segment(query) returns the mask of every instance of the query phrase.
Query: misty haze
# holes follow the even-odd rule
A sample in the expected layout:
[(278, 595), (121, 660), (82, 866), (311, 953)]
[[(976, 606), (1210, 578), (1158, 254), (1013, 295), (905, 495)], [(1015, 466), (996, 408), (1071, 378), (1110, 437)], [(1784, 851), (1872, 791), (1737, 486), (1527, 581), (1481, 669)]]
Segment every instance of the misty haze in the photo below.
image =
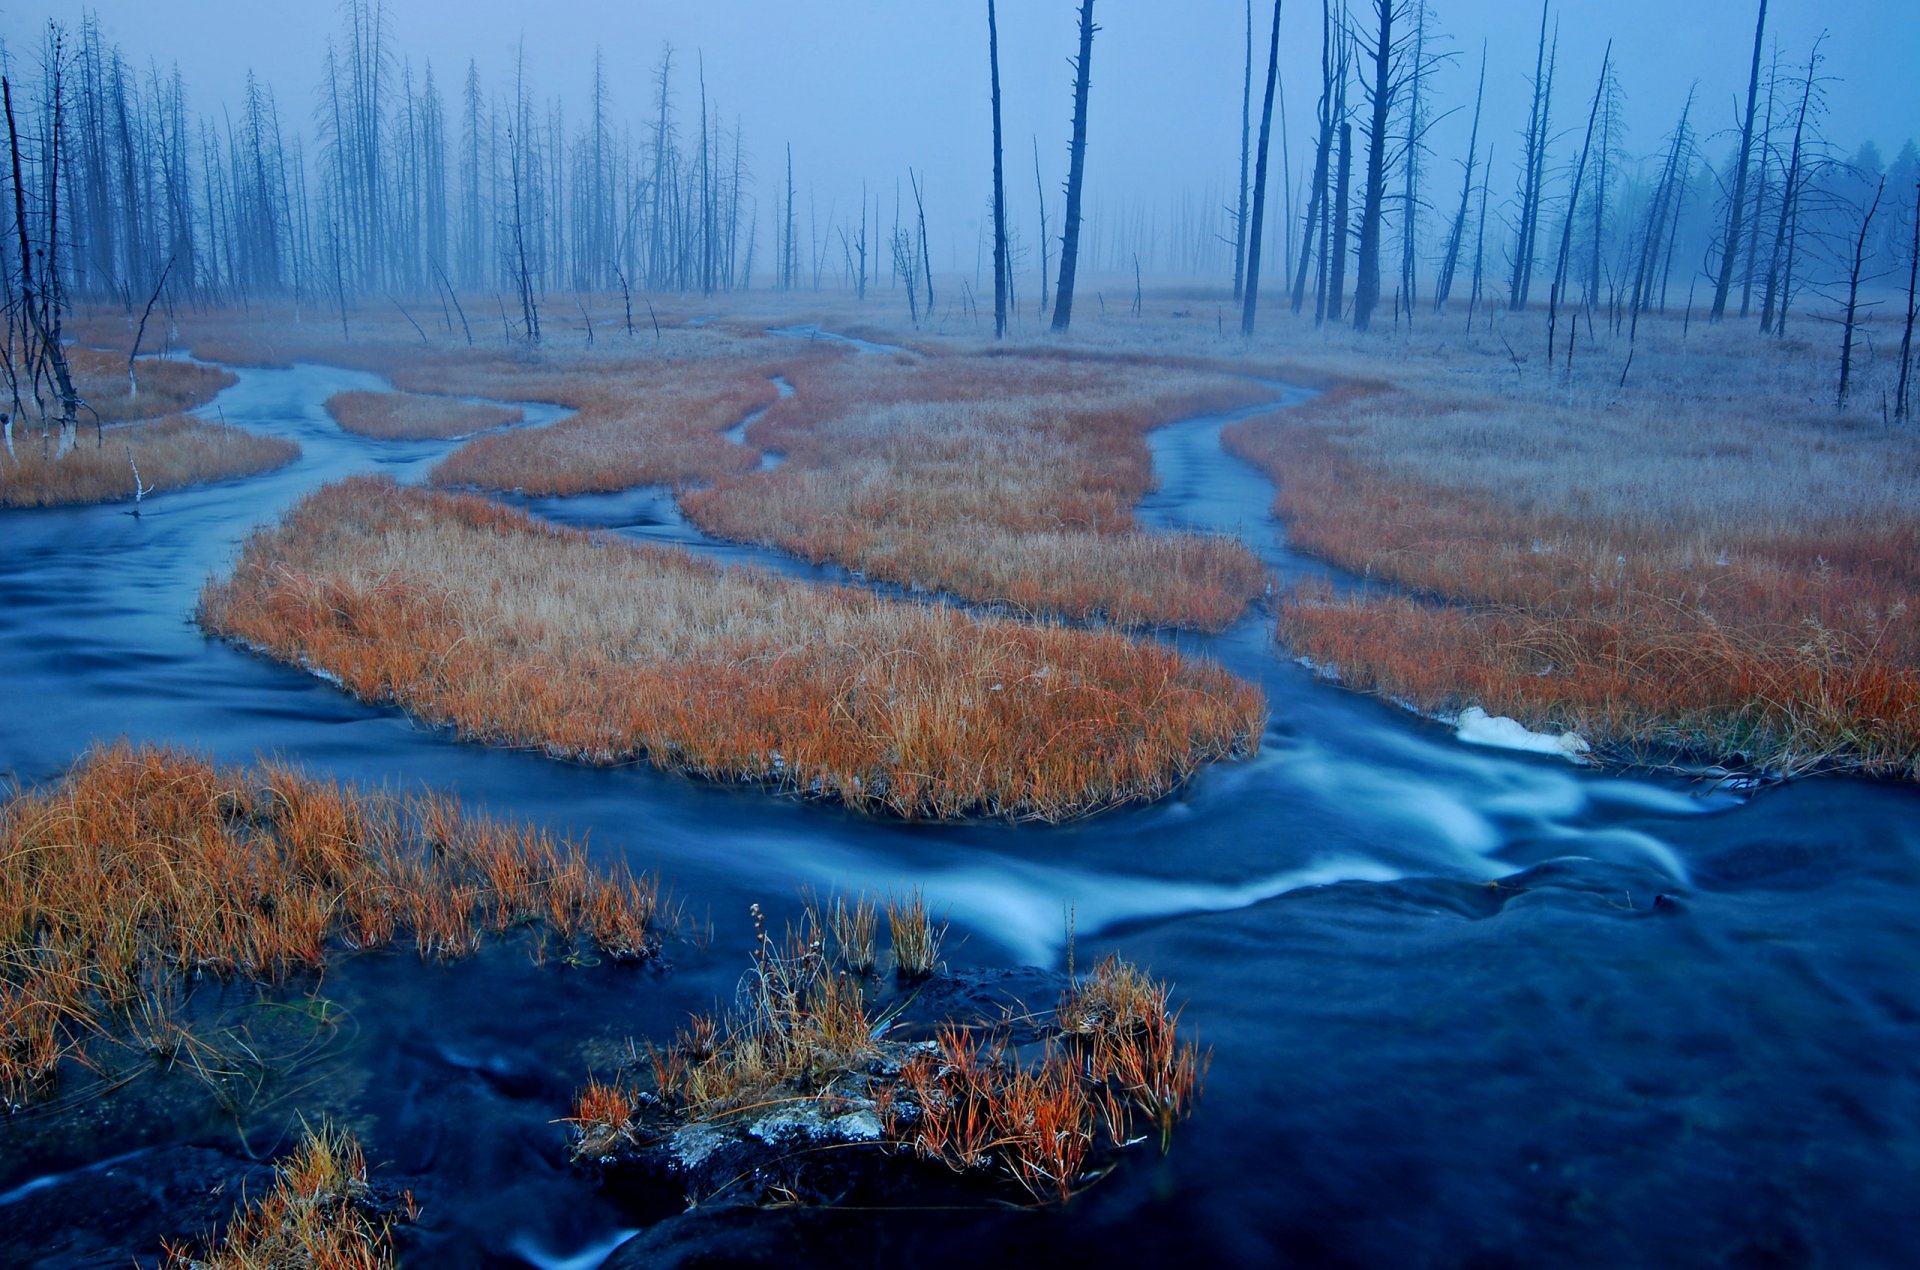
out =
[(41, 1267), (915, 1265), (1909, 1266), (1920, 1135), (1920, 394), (1913, 337), (1920, 297), (1920, 12), (1900, 0), (1161, 0), (657, 0), (38, 3), (0, 8), (0, 778), (0, 1264)]

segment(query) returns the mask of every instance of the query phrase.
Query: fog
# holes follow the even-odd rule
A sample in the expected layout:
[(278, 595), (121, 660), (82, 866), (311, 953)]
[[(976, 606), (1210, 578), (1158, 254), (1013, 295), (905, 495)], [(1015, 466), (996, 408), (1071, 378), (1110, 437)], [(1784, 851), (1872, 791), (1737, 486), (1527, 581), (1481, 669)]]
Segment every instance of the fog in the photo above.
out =
[[(675, 48), (674, 97), (684, 119), (697, 110), (699, 74), (727, 130), (741, 129), (758, 213), (768, 219), (790, 144), (803, 234), (850, 215), (864, 183), (889, 217), (910, 168), (924, 176), (935, 268), (974, 270), (991, 197), (984, 3), (860, 0), (797, 4), (787, 0), (584, 0), (534, 9), (493, 0), (454, 4), (385, 0), (391, 52), (420, 75), (429, 64), (451, 102), (472, 58), (490, 95), (506, 94), (520, 48), (535, 103), (562, 102), (569, 129), (580, 120), (596, 48), (607, 58), (616, 119), (644, 138), (654, 73), (665, 45)], [(1156, 230), (1177, 216), (1217, 215), (1236, 198), (1247, 9), (1232, 0), (1098, 0), (1090, 111), (1086, 214), (1090, 233), (1129, 217)], [(1717, 166), (1736, 148), (1754, 27), (1752, 0), (1559, 0), (1551, 20), (1559, 38), (1551, 168), (1570, 164), (1605, 44), (1610, 39), (1623, 97), (1623, 150), (1632, 161), (1656, 159), (1690, 86), (1699, 85), (1695, 124), (1702, 160)], [(234, 111), (250, 69), (275, 88), (285, 125), (309, 131), (328, 39), (340, 40), (343, 15), (338, 5), (247, 0), (104, 0), (93, 6), (104, 39), (138, 68), (179, 66), (195, 113)], [(1776, 0), (1768, 17), (1767, 52), (1791, 78), (1823, 31), (1828, 108), (1819, 128), (1840, 158), (1873, 141), (1888, 161), (1920, 130), (1920, 96), (1911, 87), (1920, 45), (1920, 9), (1907, 0)], [(1438, 236), (1457, 185), (1483, 46), (1488, 66), (1482, 149), (1494, 147), (1492, 191), (1496, 218), (1516, 187), (1540, 10), (1529, 0), (1433, 0), (1428, 51), (1446, 55), (1428, 84), (1434, 102), (1425, 177), (1434, 183), (1422, 234)], [(1056, 237), (1067, 155), (1076, 6), (1068, 0), (1011, 0), (999, 13), (1010, 216), (1024, 243), (1036, 239), (1036, 184), (1045, 186)], [(1319, 90), (1320, 5), (1290, 0), (1282, 15), (1279, 119), (1273, 144), (1275, 217), (1311, 166), (1314, 104)], [(79, 21), (75, 5), (45, 2), (8, 5), (0, 22), (17, 78), (35, 72), (46, 20)], [(1255, 129), (1270, 7), (1253, 5)]]

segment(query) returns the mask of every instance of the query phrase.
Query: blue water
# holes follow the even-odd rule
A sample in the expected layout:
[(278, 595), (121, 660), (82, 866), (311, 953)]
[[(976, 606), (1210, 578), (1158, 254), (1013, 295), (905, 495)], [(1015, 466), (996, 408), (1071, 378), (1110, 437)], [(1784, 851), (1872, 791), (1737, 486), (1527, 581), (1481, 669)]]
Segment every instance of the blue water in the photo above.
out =
[[(347, 960), (318, 988), (340, 1013), (298, 1082), (229, 1117), (176, 1077), (153, 1077), (68, 1113), (0, 1117), (0, 1263), (120, 1266), (224, 1212), (237, 1188), (304, 1108), (354, 1124), (386, 1177), (413, 1188), (426, 1208), (402, 1244), (420, 1264), (727, 1264), (753, 1253), (808, 1265), (901, 1256), (926, 1264), (1179, 1258), (1201, 1264), (1907, 1265), (1906, 1218), (1920, 1181), (1920, 791), (1851, 780), (1808, 781), (1752, 797), (1460, 745), (1446, 728), (1316, 679), (1272, 646), (1270, 618), (1257, 613), (1222, 635), (1168, 637), (1263, 685), (1273, 714), (1258, 757), (1207, 769), (1175, 798), (1065, 826), (908, 825), (636, 767), (594, 769), (464, 744), (297, 671), (206, 638), (190, 620), (200, 584), (228, 567), (241, 538), (325, 480), (370, 470), (417, 482), (451, 443), (370, 441), (337, 430), (319, 405), (336, 390), (386, 386), (370, 374), (304, 365), (245, 371), (206, 413), (302, 444), (302, 459), (274, 474), (150, 496), (137, 520), (115, 506), (0, 513), (0, 771), (25, 784), (53, 779), (97, 738), (173, 741), (240, 763), (267, 752), (364, 784), (425, 785), (589, 839), (594, 852), (658, 870), (714, 929), (711, 949), (679, 948), (670, 973), (536, 969), (511, 946), (447, 969), (395, 952)], [(597, 1054), (726, 999), (751, 945), (750, 902), (786, 916), (802, 885), (883, 891), (917, 884), (953, 919), (952, 967), (1059, 966), (1071, 907), (1081, 963), (1115, 949), (1169, 978), (1214, 1057), (1205, 1099), (1164, 1158), (1146, 1147), (1066, 1211), (681, 1211), (677, 1193), (607, 1194), (565, 1164), (555, 1118)], [(1331, 571), (1286, 549), (1265, 478), (1218, 448), (1225, 414), (1180, 422), (1150, 434), (1160, 486), (1139, 509), (1144, 525), (1241, 534), (1284, 584)], [(845, 578), (760, 548), (711, 543), (659, 489), (521, 502), (539, 514), (807, 576)], [(561, 413), (528, 405), (528, 427)]]

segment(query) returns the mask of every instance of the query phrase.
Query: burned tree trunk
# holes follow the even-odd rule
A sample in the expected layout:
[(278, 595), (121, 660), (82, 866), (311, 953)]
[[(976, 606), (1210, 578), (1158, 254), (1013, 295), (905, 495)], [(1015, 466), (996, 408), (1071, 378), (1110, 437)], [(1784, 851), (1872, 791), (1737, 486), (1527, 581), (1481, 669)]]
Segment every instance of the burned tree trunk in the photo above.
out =
[(1734, 186), (1731, 198), (1710, 320), (1716, 323), (1723, 317), (1741, 238), (1759, 83), (1767, 0), (1760, 0), (1753, 47), (1751, 71)]
[(1070, 327), (1080, 231), (1091, 48), (1096, 27), (1093, 21), (1093, 0), (1082, 0), (1079, 22), (1079, 53), (1076, 59), (1075, 103), (1060, 270), (1051, 330), (1064, 333)]
[(1582, 185), (1591, 147), (1595, 125), (1606, 88), (1610, 64), (1611, 41), (1603, 54), (1603, 61), (1584, 140), (1576, 167), (1550, 292), (1549, 307), (1547, 365), (1552, 368), (1558, 305), (1566, 278), (1572, 242), (1572, 233)]
[(1245, 0), (1245, 58), (1243, 78), (1243, 99), (1238, 202), (1236, 219), (1235, 262), (1233, 298), (1236, 304), (1243, 299), (1248, 238), (1248, 174), (1249, 164), (1251, 79), (1253, 59), (1253, 29), (1251, 0)]
[(1901, 344), (1899, 377), (1896, 395), (1896, 418), (1905, 419), (1909, 414), (1909, 384), (1913, 338), (1916, 316), (1916, 293), (1920, 286), (1920, 182), (1916, 182), (1913, 244), (1910, 251), (1910, 267), (1908, 305)]
[[(1319, 124), (1315, 163), (1308, 199), (1309, 205), (1299, 263), (1295, 275), (1291, 307), (1297, 315), (1303, 308), (1308, 266), (1312, 259), (1317, 229), (1328, 213), (1329, 195), (1329, 168), (1335, 127), (1334, 106), (1334, 54), (1335, 24), (1327, 0), (1322, 0), (1323, 19), (1322, 62), (1323, 83), (1319, 106)], [(1324, 277), (1325, 263), (1323, 252), (1320, 273)]]
[(1465, 165), (1462, 193), (1448, 239), (1448, 244), (1436, 286), (1434, 307), (1436, 314), (1443, 311), (1450, 294), (1461, 251), (1473, 182), (1477, 148), (1477, 139), (1483, 103), (1486, 62), (1486, 47), (1483, 41), (1483, 55), (1477, 90), (1468, 154)]
[(988, 0), (988, 10), (993, 150), (994, 283), (995, 289), (995, 339), (1004, 338), (1007, 313), (1007, 243), (1003, 165), (1001, 106), (997, 45), (997, 20), (994, 0)]
[(1250, 236), (1242, 318), (1242, 334), (1249, 337), (1254, 329), (1257, 305), (1267, 171), (1273, 107), (1277, 74), (1277, 62), (1282, 0), (1275, 0), (1262, 119), (1257, 153)]
[(1352, 124), (1343, 122), (1340, 127), (1338, 173), (1333, 214), (1329, 223), (1331, 244), (1326, 314), (1330, 320), (1340, 321), (1344, 303), (1344, 284), (1349, 231), (1350, 190), (1352, 166)]
[(1366, 332), (1380, 294), (1382, 220), (1386, 171), (1386, 140), (1394, 89), (1394, 22), (1398, 0), (1375, 0), (1377, 20), (1373, 43), (1368, 51), (1374, 64), (1372, 82), (1362, 81), (1370, 106), (1367, 166), (1360, 223), (1354, 308), (1354, 328)]
[(1859, 309), (1859, 290), (1863, 275), (1870, 229), (1885, 190), (1885, 178), (1882, 177), (1863, 218), (1854, 243), (1848, 278), (1848, 289), (1843, 328), (1843, 338), (1836, 405), (1844, 410), (1850, 393), (1853, 352)]

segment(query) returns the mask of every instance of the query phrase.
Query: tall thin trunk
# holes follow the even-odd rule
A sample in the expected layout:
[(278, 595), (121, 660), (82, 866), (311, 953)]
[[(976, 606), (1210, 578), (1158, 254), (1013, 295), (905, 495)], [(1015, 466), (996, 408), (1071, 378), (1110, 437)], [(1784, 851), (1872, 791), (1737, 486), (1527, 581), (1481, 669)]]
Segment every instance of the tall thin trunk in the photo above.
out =
[(1093, 21), (1093, 0), (1082, 0), (1079, 22), (1079, 54), (1076, 60), (1075, 101), (1066, 206), (1059, 274), (1052, 325), (1054, 332), (1064, 332), (1070, 328), (1080, 234), (1091, 48), (1096, 28)]
[(1242, 319), (1242, 334), (1249, 337), (1253, 333), (1257, 306), (1268, 157), (1276, 79), (1282, 0), (1275, 0), (1262, 118), (1257, 155), (1252, 211), (1253, 220), (1250, 237)]
[(993, 155), (994, 278), (995, 294), (995, 339), (1004, 338), (1007, 313), (1007, 243), (1003, 165), (1001, 105), (997, 45), (997, 25), (995, 0), (987, 0), (989, 36)]
[(1882, 177), (1864, 216), (1854, 243), (1848, 280), (1848, 289), (1836, 406), (1842, 409), (1846, 406), (1850, 391), (1853, 354), (1858, 316), (1858, 296), (1863, 274), (1870, 228), (1885, 190), (1885, 178)]
[(1366, 87), (1371, 109), (1369, 125), (1368, 154), (1359, 239), (1354, 307), (1354, 326), (1357, 331), (1367, 331), (1380, 294), (1381, 274), (1380, 256), (1386, 161), (1386, 135), (1395, 88), (1393, 64), (1394, 39), (1393, 26), (1398, 0), (1375, 0), (1377, 23), (1371, 54), (1374, 66), (1373, 79)]
[(1329, 223), (1330, 261), (1326, 314), (1329, 320), (1339, 322), (1344, 306), (1344, 282), (1348, 251), (1350, 198), (1353, 149), (1351, 123), (1342, 122), (1340, 126), (1338, 173), (1333, 213)]
[(1550, 292), (1548, 332), (1548, 367), (1552, 366), (1558, 303), (1565, 283), (1571, 247), (1574, 220), (1602, 98), (1605, 91), (1610, 65), (1611, 40), (1603, 53), (1603, 61), (1579, 158), (1576, 167)]
[(1728, 213), (1728, 218), (1710, 320), (1716, 323), (1723, 317), (1741, 237), (1761, 66), (1767, 0), (1759, 0), (1749, 84), (1734, 186)]
[(1251, 79), (1253, 59), (1253, 28), (1251, 0), (1245, 0), (1245, 57), (1243, 77), (1243, 100), (1239, 176), (1239, 195), (1236, 219), (1235, 262), (1233, 298), (1236, 303), (1241, 302), (1243, 295), (1248, 237), (1248, 183), (1250, 128)]
[(1465, 165), (1462, 191), (1436, 287), (1434, 307), (1436, 313), (1443, 311), (1450, 294), (1463, 243), (1464, 233), (1472, 189), (1477, 150), (1477, 139), (1482, 110), (1487, 56), (1485, 41), (1478, 83), (1468, 154)]
[(1909, 414), (1909, 383), (1916, 312), (1916, 300), (1920, 287), (1920, 182), (1916, 182), (1913, 243), (1910, 252), (1909, 302), (1904, 326), (1899, 363), (1900, 367), (1896, 399), (1896, 418), (1905, 419)]
[(1048, 282), (1050, 271), (1048, 260), (1048, 248), (1050, 240), (1047, 225), (1045, 193), (1037, 149), (1037, 136), (1032, 139), (1040, 229), (1039, 240), (1040, 262), (1038, 307), (1036, 313), (1037, 317), (1045, 317), (1049, 305)]
[[(1308, 199), (1309, 204), (1299, 263), (1295, 273), (1291, 307), (1297, 315), (1303, 308), (1308, 269), (1316, 242), (1316, 230), (1328, 215), (1330, 160), (1335, 129), (1334, 106), (1334, 55), (1335, 21), (1327, 0), (1322, 0), (1322, 91), (1318, 108), (1318, 132), (1315, 163)], [(1320, 274), (1324, 278), (1325, 260), (1324, 250), (1321, 254)]]

